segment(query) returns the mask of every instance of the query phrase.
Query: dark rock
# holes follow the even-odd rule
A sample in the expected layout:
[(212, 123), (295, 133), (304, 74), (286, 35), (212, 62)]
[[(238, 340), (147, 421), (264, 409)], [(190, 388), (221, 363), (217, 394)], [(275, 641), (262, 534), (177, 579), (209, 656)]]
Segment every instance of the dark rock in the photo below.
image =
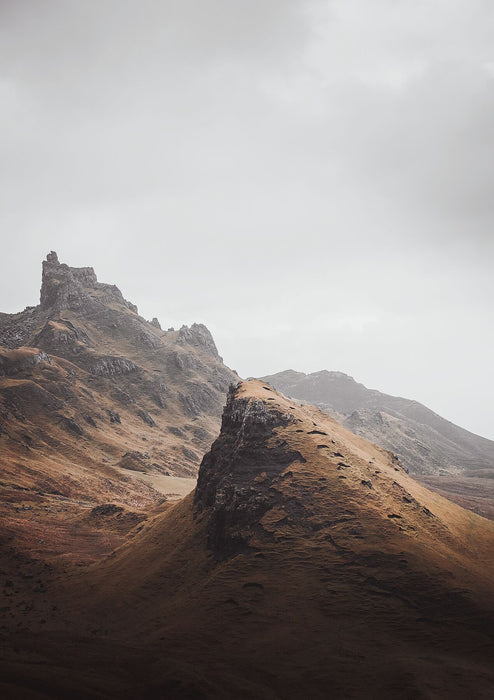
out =
[(174, 435), (181, 438), (185, 437), (185, 435), (183, 431), (180, 428), (172, 426), (168, 426), (168, 431)]
[(99, 283), (92, 267), (75, 268), (59, 263), (57, 255), (52, 251), (43, 262), (42, 275), (42, 283), (40, 297), (40, 310), (59, 311), (63, 309), (78, 310), (96, 310), (101, 309), (102, 305), (113, 304), (119, 304), (137, 314), (137, 307), (124, 299), (119, 289), (114, 285)]
[(199, 462), (199, 456), (192, 450), (185, 446), (182, 446), (182, 451), (186, 459), (187, 459), (195, 463)]
[(157, 329), (162, 330), (160, 323), (157, 317), (153, 317), (151, 324), (152, 325), (157, 328)]
[(368, 480), (361, 480), (361, 484), (365, 486), (366, 486), (371, 489), (373, 488), (372, 482), (369, 478)]
[(96, 423), (92, 417), (91, 415), (87, 414), (85, 415), (84, 416), (84, 420), (90, 425), (95, 428), (97, 427)]
[(144, 410), (143, 409), (139, 409), (137, 413), (138, 415), (143, 421), (144, 422), (151, 427), (155, 427), (155, 422), (151, 416)]
[(204, 412), (211, 412), (215, 407), (218, 401), (217, 395), (207, 385), (191, 382), (187, 382), (186, 387), (188, 394), (179, 393), (179, 399), (185, 413), (190, 416), (197, 416)]
[(63, 416), (60, 419), (60, 424), (66, 431), (79, 436), (81, 436), (85, 433), (82, 429), (74, 419)]
[(172, 372), (176, 367), (181, 371), (188, 371), (192, 370), (199, 371), (206, 369), (204, 365), (194, 353), (188, 353), (182, 350), (170, 353), (169, 362), (169, 368)]
[(203, 443), (207, 442), (211, 440), (211, 436), (209, 432), (203, 428), (199, 427), (200, 428), (195, 428), (193, 432), (195, 438), (199, 443)]
[(217, 359), (221, 359), (218, 354), (217, 349), (211, 334), (205, 325), (193, 323), (190, 328), (184, 325), (180, 328), (177, 343), (183, 345), (188, 344), (201, 349), (207, 354)]
[(20, 351), (16, 352), (10, 351), (0, 353), (0, 376), (13, 376), (25, 371), (30, 371), (39, 364), (43, 362), (51, 365), (51, 359), (44, 351), (34, 352), (26, 352)]
[(138, 343), (153, 349), (159, 348), (160, 344), (160, 339), (155, 336), (155, 335), (144, 328), (140, 328), (137, 335)]
[[(275, 427), (287, 425), (294, 420), (292, 414), (284, 414), (266, 406), (260, 399), (236, 398), (236, 387), (231, 387), (223, 414), (221, 433), (202, 460), (195, 495), (195, 504), (198, 511), (208, 510), (210, 515), (208, 545), (218, 558), (227, 558), (248, 549), (251, 535), (259, 526), (259, 520), (266, 511), (274, 505), (278, 496), (276, 490), (271, 488), (272, 484), (290, 464), (303, 458), (298, 451), (290, 450), (284, 441), (273, 441)], [(262, 474), (262, 480), (255, 479)]]
[(120, 415), (116, 412), (112, 410), (108, 410), (109, 419), (111, 423), (116, 423), (120, 424), (121, 423), (121, 419)]
[(150, 398), (161, 408), (166, 409), (167, 407), (167, 402), (165, 396), (168, 391), (167, 385), (161, 380), (157, 380), (159, 381), (153, 382), (148, 385)]
[(47, 321), (40, 332), (35, 337), (33, 343), (36, 346), (45, 348), (53, 352), (59, 352), (64, 348), (70, 349), (73, 352), (81, 352), (85, 346), (90, 346), (90, 341), (86, 332), (67, 320), (58, 318)]
[(108, 356), (99, 358), (96, 362), (90, 369), (91, 373), (97, 376), (103, 376), (108, 377), (113, 376), (126, 375), (136, 371), (138, 369), (134, 362), (125, 358), (113, 356)]
[(148, 454), (145, 455), (138, 451), (133, 451), (131, 452), (126, 452), (118, 462), (118, 466), (130, 470), (135, 471), (148, 472), (148, 467), (146, 462), (149, 458)]

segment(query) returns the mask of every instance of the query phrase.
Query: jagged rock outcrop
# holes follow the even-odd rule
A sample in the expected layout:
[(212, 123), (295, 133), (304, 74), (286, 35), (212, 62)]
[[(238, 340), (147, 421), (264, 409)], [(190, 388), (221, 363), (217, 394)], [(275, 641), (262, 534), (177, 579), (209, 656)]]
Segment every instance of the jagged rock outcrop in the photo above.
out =
[[(137, 451), (148, 439), (151, 458), (148, 471), (183, 477), (195, 477), (203, 451), (217, 431), (228, 385), (237, 376), (222, 363), (210, 333), (202, 323), (176, 330), (162, 331), (158, 321), (149, 322), (137, 314), (137, 307), (127, 301), (115, 285), (99, 283), (93, 267), (75, 268), (60, 262), (53, 250), (43, 263), (41, 303), (16, 314), (0, 314), (0, 350), (0, 412), (3, 427), (1, 447), (5, 465), (8, 445), (12, 482), (39, 481), (38, 491), (49, 478), (51, 487), (63, 492), (67, 487), (66, 472), (73, 474), (73, 464), (80, 465), (81, 471), (77, 478), (82, 497), (91, 496), (111, 498), (123, 493), (129, 500), (142, 491), (142, 484), (119, 483), (118, 461), (114, 452)], [(24, 435), (32, 435), (37, 452), (29, 447)], [(19, 460), (19, 450), (28, 455), (26, 463)], [(49, 477), (41, 474), (40, 463), (45, 464)], [(91, 465), (90, 474), (83, 474), (84, 465)]]
[(214, 341), (212, 335), (205, 325), (194, 323), (191, 327), (183, 326), (180, 329), (178, 335), (177, 343), (183, 345), (189, 345), (198, 348), (202, 350), (216, 359), (222, 360), (219, 355)]
[(99, 376), (112, 377), (118, 375), (125, 375), (134, 372), (138, 369), (137, 365), (133, 362), (125, 358), (110, 356), (102, 357), (97, 360), (94, 365), (90, 367), (90, 370), (94, 375)]
[(73, 353), (84, 351), (90, 344), (90, 340), (86, 332), (82, 329), (76, 327), (70, 320), (57, 318), (47, 321), (40, 332), (36, 334), (33, 341), (33, 345), (37, 347), (42, 347), (56, 353), (70, 348)]
[(47, 353), (28, 348), (24, 348), (18, 351), (14, 351), (2, 350), (0, 347), (0, 376), (14, 376), (21, 373), (36, 367), (39, 363), (44, 362), (51, 365), (51, 360)]
[(298, 451), (290, 448), (284, 440), (276, 440), (273, 430), (297, 422), (296, 417), (288, 411), (277, 410), (268, 406), (260, 399), (236, 396), (239, 386), (231, 386), (224, 411), (220, 435), (202, 461), (195, 495), (195, 503), (199, 511), (209, 508), (212, 512), (209, 533), (209, 545), (219, 557), (231, 556), (244, 550), (253, 534), (259, 530), (258, 524), (264, 513), (281, 501), (280, 495), (272, 486), (273, 479), (279, 476), (294, 461), (306, 461)]
[[(40, 308), (44, 310), (59, 311), (63, 309), (79, 310), (97, 304), (119, 303), (137, 314), (137, 307), (126, 301), (118, 288), (114, 285), (99, 283), (92, 267), (74, 268), (59, 262), (57, 253), (52, 251), (43, 262), (42, 273), (42, 283), (40, 295)], [(98, 293), (98, 297), (88, 294), (89, 290), (93, 290)]]

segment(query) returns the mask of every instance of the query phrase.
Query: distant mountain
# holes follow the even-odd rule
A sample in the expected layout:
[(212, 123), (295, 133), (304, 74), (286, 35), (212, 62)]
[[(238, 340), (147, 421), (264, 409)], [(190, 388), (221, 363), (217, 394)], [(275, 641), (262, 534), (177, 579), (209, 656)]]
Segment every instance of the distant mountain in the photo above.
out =
[[(176, 483), (170, 479), (191, 477), (190, 490), (204, 451), (209, 447), (218, 429), (228, 385), (239, 377), (222, 363), (211, 334), (202, 323), (163, 331), (157, 319), (149, 322), (140, 316), (135, 305), (125, 300), (117, 286), (99, 282), (92, 267), (74, 268), (60, 262), (53, 251), (43, 263), (40, 304), (16, 314), (0, 314), (0, 487), (2, 504), (31, 495), (31, 506), (55, 514), (59, 506), (77, 513), (86, 507), (111, 502), (134, 512), (163, 500), (163, 493), (176, 493)], [(23, 510), (14, 514), (18, 520)]]
[(350, 700), (432, 698), (455, 700), (492, 698), (494, 643), (494, 524), (459, 507), (422, 487), (398, 465), (392, 454), (353, 434), (317, 408), (298, 406), (259, 381), (241, 383), (230, 391), (219, 436), (203, 459), (195, 493), (147, 523), (108, 558), (89, 567), (65, 569), (62, 577), (49, 568), (33, 575), (32, 569), (14, 560), (0, 614), (0, 635), (6, 635), (0, 656), (0, 673), (3, 698), (164, 698), (270, 700), (346, 698)]
[(418, 402), (385, 394), (378, 391), (369, 389), (344, 373), (324, 370), (310, 374), (289, 370), (261, 378), (286, 395), (317, 406), (333, 415), (352, 431), (394, 452), (412, 473), (430, 475), (443, 473), (474, 476), (485, 476), (489, 473), (494, 473), (494, 442), (473, 434), (453, 424)]

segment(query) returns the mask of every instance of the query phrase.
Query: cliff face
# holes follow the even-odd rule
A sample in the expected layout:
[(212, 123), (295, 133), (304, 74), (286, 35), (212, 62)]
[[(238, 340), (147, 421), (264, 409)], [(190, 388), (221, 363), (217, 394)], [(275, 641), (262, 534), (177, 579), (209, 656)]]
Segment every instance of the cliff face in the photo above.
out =
[(237, 398), (238, 388), (232, 386), (224, 411), (220, 436), (214, 443), (210, 452), (203, 458), (195, 494), (195, 502), (199, 510), (212, 509), (212, 516), (209, 533), (209, 544), (218, 557), (232, 556), (249, 547), (249, 542), (255, 532), (259, 533), (258, 522), (266, 512), (276, 504), (281, 505), (282, 500), (271, 485), (293, 461), (305, 461), (299, 452), (290, 448), (286, 442), (275, 437), (274, 430), (298, 421), (289, 411), (270, 409), (261, 399)]
[[(52, 251), (43, 262), (42, 269), (42, 284), (40, 294), (40, 310), (59, 311), (63, 309), (80, 310), (86, 310), (96, 304), (108, 304), (113, 303), (120, 304), (137, 314), (137, 307), (124, 299), (119, 289), (114, 285), (99, 283), (92, 267), (74, 268), (64, 264), (60, 264), (56, 252)], [(99, 295), (95, 298), (94, 293)]]

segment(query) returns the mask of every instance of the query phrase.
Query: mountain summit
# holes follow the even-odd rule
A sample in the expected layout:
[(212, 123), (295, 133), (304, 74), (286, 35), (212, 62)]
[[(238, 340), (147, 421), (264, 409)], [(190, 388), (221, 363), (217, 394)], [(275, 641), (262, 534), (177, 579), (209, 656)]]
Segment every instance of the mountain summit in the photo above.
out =
[(137, 314), (137, 307), (124, 299), (119, 289), (114, 285), (99, 283), (92, 267), (75, 268), (59, 262), (57, 252), (51, 251), (43, 262), (42, 269), (42, 283), (40, 295), (40, 308), (54, 310), (71, 309), (76, 310), (85, 309), (95, 304), (114, 303), (121, 304)]

